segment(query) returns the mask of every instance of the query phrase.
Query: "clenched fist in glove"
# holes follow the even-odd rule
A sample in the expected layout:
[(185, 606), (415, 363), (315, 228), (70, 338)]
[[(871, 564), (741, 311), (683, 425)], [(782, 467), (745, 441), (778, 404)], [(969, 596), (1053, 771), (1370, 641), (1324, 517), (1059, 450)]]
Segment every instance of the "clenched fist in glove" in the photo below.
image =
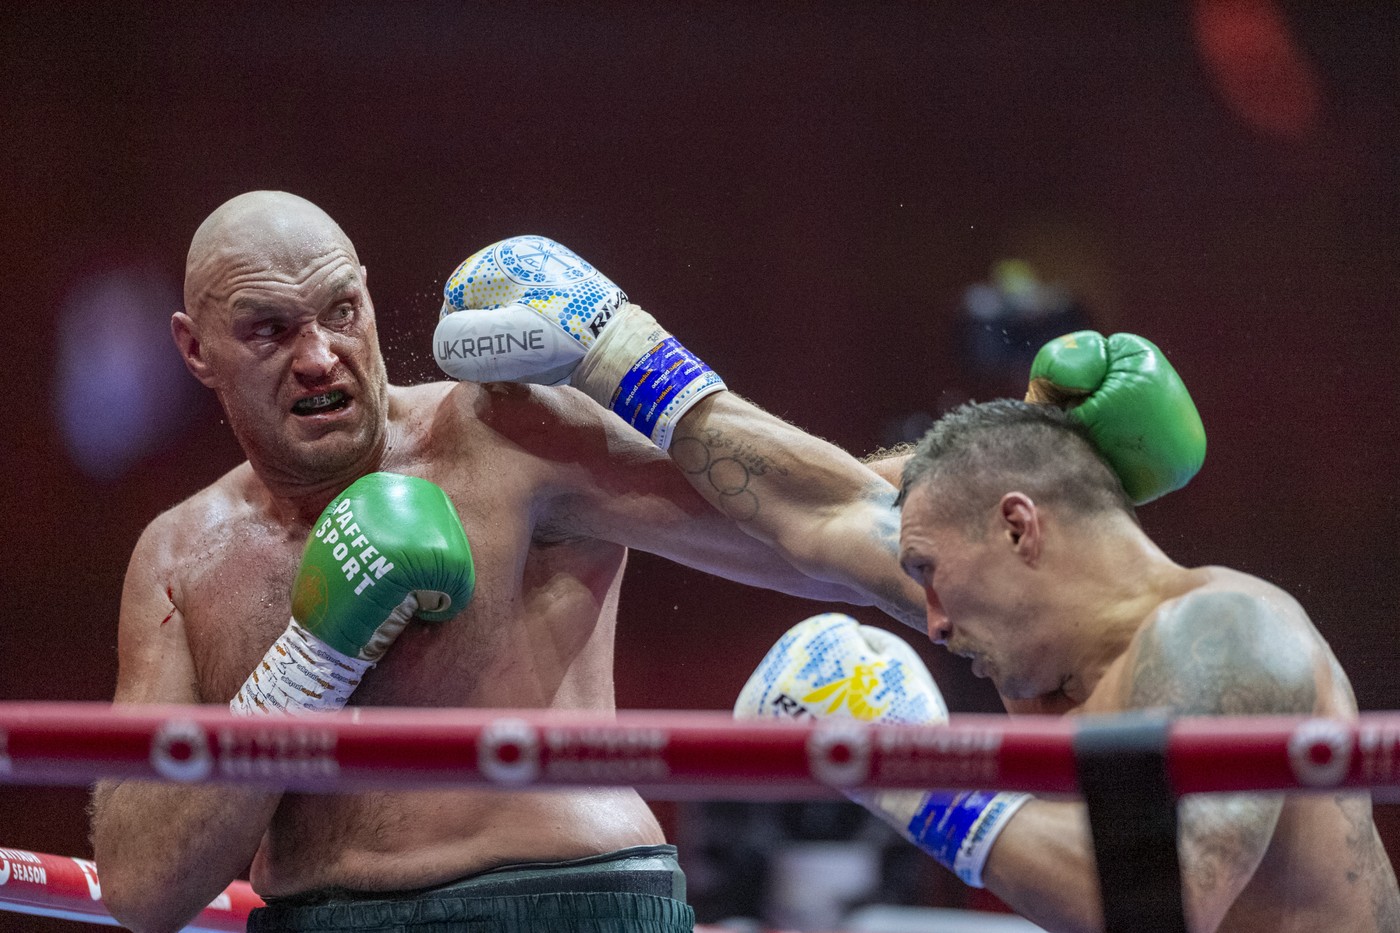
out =
[[(887, 631), (859, 624), (849, 616), (833, 613), (815, 616), (788, 630), (770, 650), (741, 691), (734, 709), (736, 718), (845, 718), (877, 723), (941, 725), (947, 721), (947, 708), (928, 670), (909, 645)], [(981, 886), (982, 869), (1000, 831), (1030, 795), (1017, 793), (914, 791), (859, 791), (849, 795), (951, 870), (968, 885)]]
[(378, 471), (357, 479), (322, 511), (308, 539), (293, 588), (291, 620), (229, 704), (233, 712), (246, 715), (277, 712), (298, 713), (342, 708), (364, 674), (378, 661), (412, 618), (441, 622), (464, 610), (475, 589), (474, 565), (468, 542), (454, 505), (439, 486), (420, 478)]
[(1202, 421), (1184, 383), (1155, 343), (1126, 332), (1105, 337), (1094, 331), (1082, 331), (1059, 337), (1043, 346), (1033, 361), (1026, 401), (1062, 406), (1087, 427), (1097, 447), (1117, 473), (1130, 499), (1138, 506), (1182, 487), (1199, 471), (1205, 458), (1206, 439)]
[(444, 301), (433, 341), (434, 358), (447, 375), (465, 380), (529, 382), (550, 385), (569, 383), (616, 413), (663, 449), (668, 448), (675, 423), (701, 398), (725, 388), (721, 379), (596, 269), (572, 251), (546, 237), (526, 235), (503, 240), (475, 253), (459, 266), (444, 287)]

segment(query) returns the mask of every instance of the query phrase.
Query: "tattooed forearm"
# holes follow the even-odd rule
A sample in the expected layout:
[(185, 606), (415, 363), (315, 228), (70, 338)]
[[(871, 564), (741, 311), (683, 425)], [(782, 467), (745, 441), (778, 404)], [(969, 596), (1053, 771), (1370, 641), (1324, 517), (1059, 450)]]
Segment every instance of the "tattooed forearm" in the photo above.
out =
[(760, 511), (760, 498), (751, 487), (753, 478), (775, 472), (786, 477), (789, 471), (775, 462), (771, 456), (762, 452), (751, 442), (729, 439), (719, 429), (705, 429), (697, 435), (682, 436), (673, 442), (670, 451), (674, 461), (687, 475), (703, 477), (711, 489), (719, 498), (717, 503), (727, 515), (739, 521), (753, 520)]
[(708, 423), (693, 422), (670, 443), (670, 457), (707, 501), (760, 539), (775, 545), (792, 565), (809, 577), (836, 582), (850, 589), (853, 602), (878, 605), (883, 611), (922, 631), (924, 610), (921, 591), (904, 576), (897, 562), (899, 519), (894, 486), (837, 448), (774, 419), (756, 423), (741, 422), (734, 430), (716, 425), (722, 418)]
[(1131, 674), (1127, 702), (1133, 708), (1165, 706), (1178, 713), (1190, 715), (1234, 715), (1313, 712), (1318, 699), (1313, 661), (1316, 648), (1305, 635), (1275, 617), (1263, 601), (1245, 594), (1210, 592), (1188, 595), (1161, 616), (1144, 632)]
[(706, 428), (697, 435), (689, 435), (678, 438), (673, 444), (671, 450), (672, 456), (685, 472), (695, 474), (706, 472), (716, 461), (733, 460), (754, 475), (762, 475), (775, 471), (781, 475), (788, 476), (788, 469), (778, 465), (771, 455), (763, 452), (753, 442), (727, 437), (720, 429)]

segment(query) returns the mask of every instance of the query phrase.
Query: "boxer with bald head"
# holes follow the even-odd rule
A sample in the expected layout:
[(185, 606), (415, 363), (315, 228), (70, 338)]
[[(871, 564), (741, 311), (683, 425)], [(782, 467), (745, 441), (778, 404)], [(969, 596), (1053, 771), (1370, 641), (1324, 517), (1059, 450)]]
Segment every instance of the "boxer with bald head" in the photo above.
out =
[[(279, 707), (298, 714), (345, 703), (384, 706), (612, 710), (614, 609), (626, 548), (637, 547), (744, 582), (818, 599), (873, 604), (910, 620), (919, 614), (918, 594), (893, 561), (893, 492), (847, 455), (807, 438), (796, 473), (812, 518), (795, 509), (761, 541), (703, 500), (665, 453), (574, 389), (467, 382), (392, 387), (387, 381), (365, 269), (345, 232), (319, 208), (289, 193), (254, 191), (223, 204), (197, 229), (188, 256), (184, 310), (172, 316), (173, 338), (189, 370), (218, 397), (247, 460), (149, 524), (130, 559), (120, 611), (116, 703), (226, 703), (251, 716)], [(107, 780), (93, 794), (93, 841), (108, 906), (120, 921), (139, 931), (177, 930), (250, 864), (253, 886), (277, 908), (254, 916), (251, 929), (337, 929), (434, 921), (475, 929), (591, 917), (604, 929), (688, 929), (693, 922), (675, 859), (647, 805), (631, 790), (598, 789), (548, 793), (456, 791), (315, 795)], [(394, 578), (423, 543), (410, 533), (390, 551), (374, 536), (417, 523), (390, 514), (408, 487), (424, 496), (422, 526), (442, 530), (452, 581)], [(296, 580), (338, 568), (360, 583), (315, 606)], [(255, 679), (276, 648), (290, 646), (306, 668)], [(388, 590), (390, 617), (364, 620), (363, 596)], [(742, 426), (746, 405), (722, 392), (711, 407)], [(334, 543), (336, 564), (317, 568), (317, 549)], [(832, 533), (849, 537), (842, 547), (811, 548)], [(471, 554), (452, 540), (461, 531)]]

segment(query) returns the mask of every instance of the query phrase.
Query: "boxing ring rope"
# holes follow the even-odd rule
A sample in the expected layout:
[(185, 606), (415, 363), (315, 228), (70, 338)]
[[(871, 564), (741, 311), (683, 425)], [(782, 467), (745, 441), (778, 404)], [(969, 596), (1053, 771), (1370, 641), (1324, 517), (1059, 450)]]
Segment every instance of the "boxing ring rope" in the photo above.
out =
[[(94, 703), (0, 702), (0, 784), (86, 785), (105, 778), (246, 784), (318, 792), (445, 787), (505, 788), (628, 785), (655, 799), (790, 800), (854, 788), (987, 788), (1073, 795), (1081, 790), (1076, 739), (1093, 732), (1100, 747), (1120, 717), (1012, 718), (996, 715), (963, 715), (942, 726), (893, 726), (842, 721), (735, 721), (726, 713), (629, 711), (616, 714), (529, 710), (353, 709), (307, 717), (236, 717), (220, 707), (115, 706)], [(1400, 713), (1365, 713), (1351, 721), (1283, 716), (1161, 719), (1165, 773), (1172, 792), (1373, 790), (1378, 800), (1400, 801)], [(114, 924), (102, 906), (96, 867), (87, 860), (0, 848), (0, 910)], [(245, 882), (234, 882), (187, 930), (242, 930), (248, 911), (262, 903)]]
[[(1079, 791), (1073, 739), (1088, 723), (1113, 717), (1013, 718), (997, 715), (963, 715), (942, 726), (892, 726), (831, 719), (813, 723), (784, 720), (736, 722), (725, 713), (628, 711), (615, 714), (530, 710), (351, 709), (308, 717), (236, 717), (219, 707), (148, 707), (82, 703), (0, 702), (0, 783), (84, 786), (103, 777), (261, 785), (312, 793), (453, 786), (514, 788), (616, 785), (636, 787), (655, 799), (736, 799), (787, 800), (851, 788), (984, 788), (1063, 794)], [(1177, 795), (1217, 791), (1373, 789), (1378, 800), (1400, 800), (1400, 713), (1366, 713), (1351, 721), (1268, 716), (1183, 718), (1170, 721), (1165, 749), (1171, 786)]]
[[(0, 847), (0, 910), (107, 926), (117, 926), (101, 902), (101, 888), (95, 864), (88, 860)], [(210, 903), (186, 929), (184, 933), (219, 933), (245, 930), (249, 912), (263, 903), (247, 882), (236, 881)]]

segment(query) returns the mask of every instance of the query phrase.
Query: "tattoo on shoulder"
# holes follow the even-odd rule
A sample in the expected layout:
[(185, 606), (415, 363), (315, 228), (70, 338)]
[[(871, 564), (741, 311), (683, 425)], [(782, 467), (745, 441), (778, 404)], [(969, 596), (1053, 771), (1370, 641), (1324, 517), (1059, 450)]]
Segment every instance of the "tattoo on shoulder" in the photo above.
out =
[(1207, 592), (1187, 595), (1162, 612), (1141, 635), (1130, 677), (1127, 702), (1134, 708), (1165, 706), (1186, 715), (1236, 715), (1313, 712), (1318, 701), (1314, 669), (1316, 645), (1309, 637), (1278, 617), (1261, 599), (1238, 593)]
[(1350, 861), (1345, 870), (1345, 876), (1349, 885), (1369, 888), (1372, 908), (1378, 930), (1400, 929), (1400, 889), (1397, 885), (1395, 874), (1374, 826), (1371, 801), (1364, 795), (1337, 795), (1334, 800), (1347, 826), (1346, 844)]
[(1183, 873), (1203, 893), (1208, 894), (1238, 886), (1254, 871), (1270, 841), (1282, 807), (1282, 796), (1267, 794), (1194, 794), (1182, 797), (1179, 806), (1180, 844)]
[(706, 429), (698, 435), (681, 436), (672, 443), (671, 452), (673, 459), (687, 475), (703, 476), (720, 499), (720, 506), (730, 517), (740, 521), (752, 520), (760, 510), (760, 499), (750, 487), (753, 477), (775, 472), (785, 476), (789, 472), (750, 442), (733, 440), (717, 429)]

